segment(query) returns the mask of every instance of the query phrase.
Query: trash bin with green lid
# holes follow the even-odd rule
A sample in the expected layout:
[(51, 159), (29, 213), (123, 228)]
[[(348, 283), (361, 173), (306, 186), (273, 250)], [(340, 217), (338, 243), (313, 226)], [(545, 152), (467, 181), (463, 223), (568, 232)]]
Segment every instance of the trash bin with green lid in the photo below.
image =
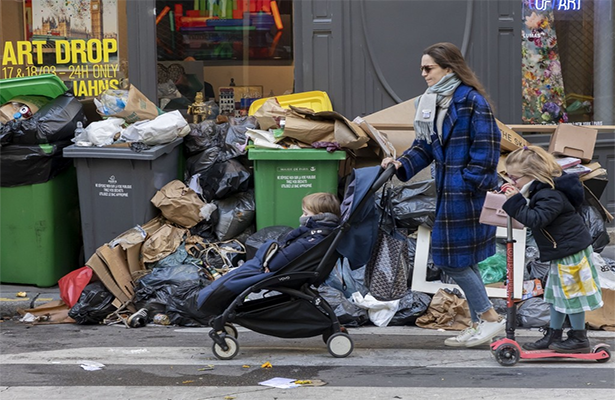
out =
[(169, 182), (178, 178), (178, 167), (182, 137), (170, 143), (154, 146), (149, 149), (136, 152), (127, 147), (81, 147), (73, 145), (64, 149), (64, 157), (74, 158), (77, 174), (84, 252), (86, 260), (102, 245), (112, 240), (120, 234), (134, 226), (146, 223), (160, 213), (150, 201), (157, 191)]
[(328, 152), (323, 149), (305, 149), (277, 150), (252, 148), (248, 153), (248, 158), (254, 162), (254, 173), (256, 220), (257, 229), (261, 229), (269, 226), (280, 225), (299, 227), (299, 219), (302, 213), (301, 205), (303, 197), (309, 194), (319, 192), (326, 192), (337, 194), (339, 163), (346, 158), (346, 153), (342, 151)]
[(44, 183), (0, 188), (0, 238), (0, 282), (7, 283), (35, 285), (41, 287), (55, 286), (60, 278), (78, 267), (81, 244), (79, 224), (79, 206), (77, 194), (77, 180), (74, 166), (70, 167)]

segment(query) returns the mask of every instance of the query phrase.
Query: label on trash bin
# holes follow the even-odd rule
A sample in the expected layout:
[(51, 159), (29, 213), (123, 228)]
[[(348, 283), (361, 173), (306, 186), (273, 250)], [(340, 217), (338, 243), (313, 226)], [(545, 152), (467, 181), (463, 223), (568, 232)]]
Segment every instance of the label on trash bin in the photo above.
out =
[(132, 185), (128, 184), (119, 184), (113, 174), (106, 183), (95, 183), (95, 187), (98, 189), (98, 196), (103, 197), (123, 197), (128, 198), (130, 193), (128, 192), (132, 190)]
[(317, 178), (316, 167), (312, 166), (307, 167), (281, 167), (277, 168), (277, 174), (276, 178), (280, 185), (280, 188), (285, 189), (297, 189), (312, 188)]

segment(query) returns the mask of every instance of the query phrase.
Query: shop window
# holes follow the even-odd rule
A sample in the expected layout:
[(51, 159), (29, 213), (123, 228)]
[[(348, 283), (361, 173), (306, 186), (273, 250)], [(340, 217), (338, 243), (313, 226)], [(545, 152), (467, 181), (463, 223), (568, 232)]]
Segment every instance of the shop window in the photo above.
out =
[(615, 123), (613, 107), (614, 97), (613, 65), (614, 33), (613, 21), (608, 12), (612, 13), (612, 3), (608, 0), (523, 0), (522, 52), (522, 68), (523, 102), (522, 119), (524, 123), (535, 124), (571, 123), (583, 125), (611, 125)]
[[(165, 1), (156, 1), (156, 18), (158, 69), (158, 91), (160, 108), (166, 111), (174, 109), (185, 110), (193, 103), (198, 92), (203, 93), (204, 100), (219, 101), (221, 107), (233, 106), (223, 110), (236, 115), (241, 112), (245, 113), (253, 100), (273, 93), (280, 94), (292, 88), (293, 65), (292, 0), (269, 1), (255, 0), (183, 0)], [(280, 82), (291, 81), (279, 87), (268, 86), (267, 79)], [(261, 72), (264, 68), (274, 72), (267, 76)]]
[(64, 81), (69, 89), (79, 98), (94, 98), (107, 89), (118, 89), (128, 77), (127, 58), (127, 43), (120, 40), (126, 36), (122, 34), (125, 30), (125, 0), (90, 0), (68, 1), (26, 0), (14, 2), (2, 2), (2, 39), (3, 45), (1, 79), (29, 77), (45, 74), (54, 74)]

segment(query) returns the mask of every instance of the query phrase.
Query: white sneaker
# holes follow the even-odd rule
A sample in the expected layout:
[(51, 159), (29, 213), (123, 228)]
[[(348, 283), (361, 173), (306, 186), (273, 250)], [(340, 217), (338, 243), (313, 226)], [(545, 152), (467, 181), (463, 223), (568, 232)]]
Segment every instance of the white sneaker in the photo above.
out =
[(481, 321), (477, 328), (478, 333), (468, 339), (465, 343), (465, 347), (473, 347), (481, 345), (490, 342), (496, 336), (505, 332), (506, 326), (506, 319), (502, 317), (499, 321), (495, 322)]
[(475, 327), (470, 327), (463, 330), (459, 335), (445, 339), (444, 344), (447, 346), (456, 347), (460, 347), (465, 346), (466, 342), (473, 336), (479, 332)]

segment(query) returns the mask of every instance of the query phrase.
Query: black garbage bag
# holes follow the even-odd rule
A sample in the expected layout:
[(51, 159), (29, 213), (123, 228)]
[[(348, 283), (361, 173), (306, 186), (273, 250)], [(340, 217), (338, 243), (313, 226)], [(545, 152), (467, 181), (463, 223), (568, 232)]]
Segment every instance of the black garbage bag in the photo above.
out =
[(200, 290), (212, 283), (207, 279), (201, 278), (196, 281), (190, 281), (184, 282), (178, 285), (172, 285), (165, 288), (168, 292), (168, 303), (166, 304), (165, 313), (169, 318), (171, 324), (183, 326), (207, 326), (211, 315), (200, 310), (197, 304), (197, 300)]
[(215, 162), (209, 169), (195, 171), (195, 173), (200, 173), (199, 182), (202, 190), (202, 194), (206, 201), (210, 202), (215, 199), (223, 199), (231, 195), (248, 190), (251, 185), (251, 180), (252, 176), (249, 170), (240, 162), (236, 159), (231, 159), (223, 162)]
[(227, 125), (227, 129), (224, 135), (224, 152), (221, 156), (220, 161), (228, 160), (246, 154), (246, 147), (248, 139), (246, 135), (247, 130), (256, 128), (258, 124), (256, 118), (252, 116), (244, 116), (246, 117), (230, 118)]
[(211, 148), (214, 147), (220, 148), (219, 132), (223, 129), (221, 126), (226, 124), (217, 125), (214, 120), (207, 120), (196, 124), (190, 123), (189, 125), (191, 129), (190, 133), (184, 137), (184, 151), (186, 156), (191, 156)]
[(219, 241), (225, 241), (236, 237), (249, 227), (253, 222), (255, 218), (255, 205), (254, 192), (251, 190), (239, 193), (225, 199), (215, 201), (218, 210), (219, 221), (215, 229), (216, 235)]
[(610, 240), (605, 223), (599, 211), (593, 206), (585, 204), (581, 206), (581, 214), (587, 227), (588, 227), (592, 237), (592, 243), (593, 251), (600, 254), (604, 248), (609, 244)]
[(368, 311), (359, 307), (344, 297), (343, 293), (336, 289), (326, 285), (321, 285), (318, 289), (319, 293), (329, 304), (333, 309), (340, 323), (341, 324), (348, 327), (357, 327), (366, 324), (369, 320)]
[(221, 150), (218, 146), (214, 145), (206, 149), (195, 153), (187, 158), (185, 167), (188, 177), (198, 174), (202, 175), (205, 174), (214, 166), (218, 159), (219, 154)]
[(48, 181), (73, 165), (73, 161), (68, 158), (64, 158), (62, 154), (63, 148), (73, 144), (70, 141), (58, 142), (52, 144), (20, 145), (14, 144), (3, 146), (0, 155), (0, 186), (5, 187), (9, 187), (34, 184), (43, 183)]
[(219, 221), (219, 215), (217, 211), (216, 212), (212, 212), (209, 219), (200, 221), (198, 224), (190, 228), (190, 235), (197, 235), (204, 239), (207, 242), (212, 242), (216, 240), (215, 232), (215, 228)]
[(106, 290), (105, 286), (100, 281), (96, 281), (87, 285), (83, 290), (76, 304), (69, 310), (68, 315), (75, 320), (77, 324), (97, 324), (103, 321), (108, 315), (116, 310), (116, 307), (112, 304), (115, 298), (115, 296)]
[[(187, 281), (196, 281), (205, 276), (203, 271), (199, 266), (192, 264), (182, 264), (168, 267), (157, 267), (152, 269), (150, 273), (138, 279), (135, 284), (135, 294), (133, 299), (135, 303), (139, 304), (155, 295), (158, 290), (168, 285), (178, 285)], [(163, 293), (161, 297), (162, 304), (166, 304), (167, 299), (167, 295)]]
[(246, 260), (253, 258), (260, 246), (269, 240), (280, 241), (284, 239), (289, 232), (293, 230), (293, 228), (289, 226), (279, 225), (277, 226), (271, 226), (263, 228), (248, 236), (245, 242), (246, 254)]
[(435, 182), (432, 178), (424, 181), (409, 183), (393, 187), (391, 200), (393, 204), (393, 210), (400, 227), (404, 228), (415, 229), (422, 225), (432, 228), (435, 220), (436, 193)]
[[(408, 243), (408, 252), (409, 262), (410, 266), (408, 272), (408, 286), (410, 287), (412, 283), (413, 267), (415, 262), (416, 244), (416, 239), (412, 237), (408, 237), (407, 241)], [(427, 265), (426, 277), (426, 281), (436, 281), (441, 279), (441, 270), (437, 267), (433, 261), (432, 253), (429, 250)]]
[(392, 326), (413, 325), (418, 317), (422, 315), (427, 309), (433, 297), (428, 294), (408, 289), (405, 295), (400, 300), (398, 311), (395, 314), (387, 326)]
[(45, 105), (29, 119), (19, 120), (16, 129), (13, 134), (12, 139), (13, 144), (31, 145), (60, 142), (72, 139), (78, 122), (82, 122), (83, 126), (86, 126), (87, 122), (81, 102), (68, 92), (57, 97)]
[(517, 317), (519, 325), (528, 328), (537, 328), (547, 326), (550, 320), (550, 305), (544, 301), (542, 297), (533, 297), (524, 301), (518, 306), (517, 313)]

